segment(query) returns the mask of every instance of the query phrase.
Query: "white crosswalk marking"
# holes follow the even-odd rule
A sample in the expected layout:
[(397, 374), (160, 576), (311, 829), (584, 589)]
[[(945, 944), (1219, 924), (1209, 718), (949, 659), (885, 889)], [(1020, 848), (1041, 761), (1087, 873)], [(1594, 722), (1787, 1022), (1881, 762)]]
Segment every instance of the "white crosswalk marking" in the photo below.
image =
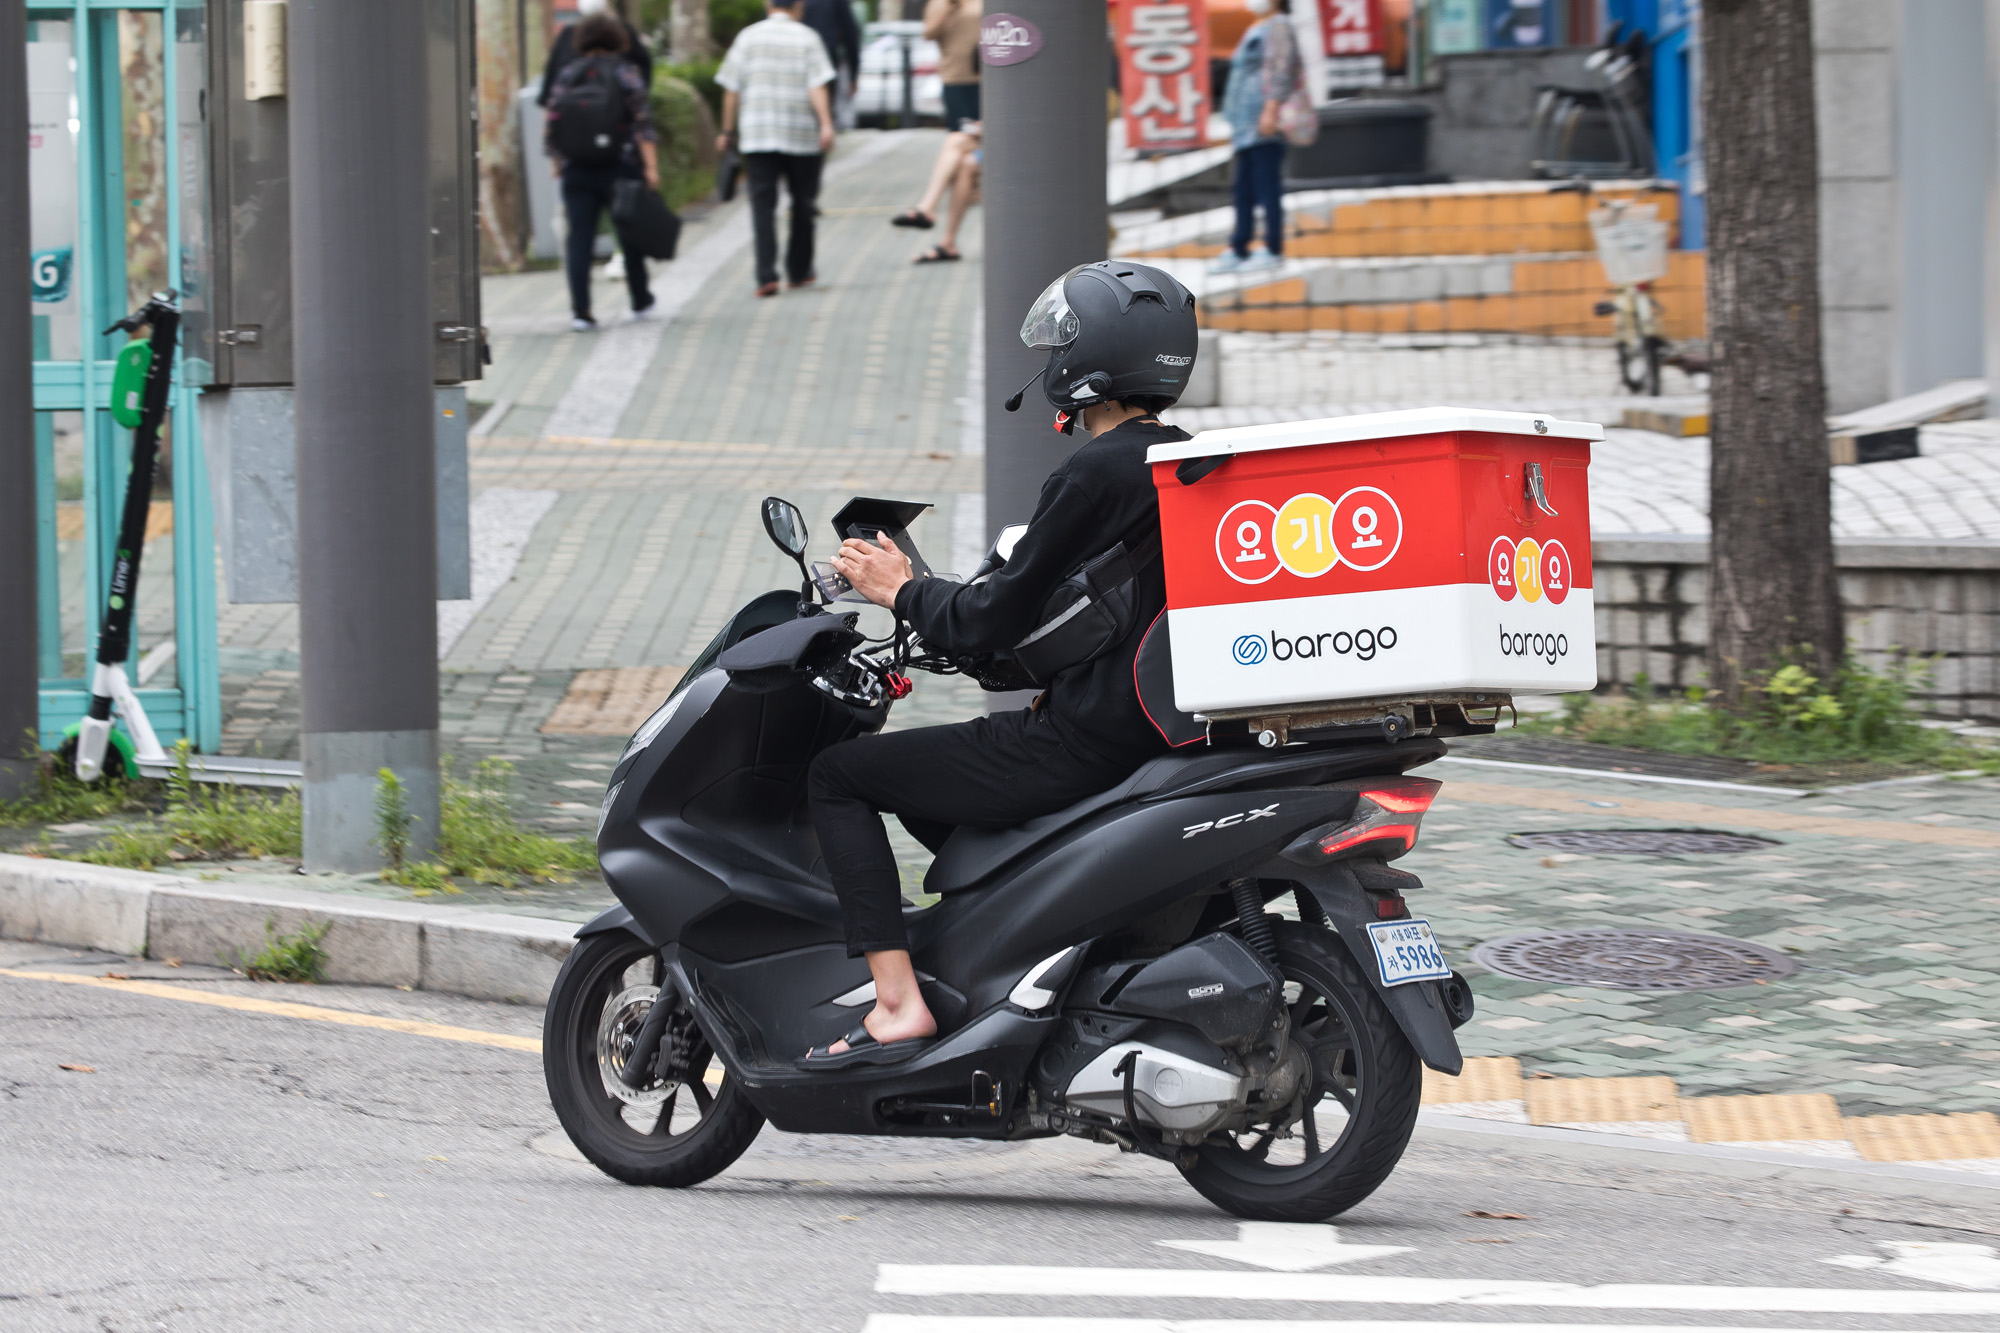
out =
[(1165, 1240), (1157, 1242), (1160, 1246), (1204, 1254), (1274, 1270), (1297, 1272), (1344, 1262), (1352, 1262), (1410, 1252), (1412, 1247), (1344, 1243), (1332, 1225), (1258, 1222), (1239, 1222), (1237, 1241), (1190, 1240)]
[(1666, 1284), (1608, 1284), (1592, 1286), (1554, 1282), (1297, 1273), (1250, 1273), (1207, 1270), (959, 1265), (881, 1265), (876, 1286), (877, 1293), (909, 1295), (984, 1295), (1087, 1296), (1162, 1299), (1188, 1298), (1400, 1305), (1874, 1315), (2000, 1315), (2000, 1293), (1840, 1288), (1739, 1287)]
[(1196, 1320), (1069, 1317), (955, 1316), (872, 1314), (863, 1327), (863, 1333), (1466, 1333), (1483, 1328), (1501, 1333), (1830, 1333), (1834, 1331), (1790, 1328), (1784, 1330), (1678, 1325), (1669, 1326), (1595, 1323), (1579, 1324), (1476, 1323), (1385, 1320), (1335, 1321)]

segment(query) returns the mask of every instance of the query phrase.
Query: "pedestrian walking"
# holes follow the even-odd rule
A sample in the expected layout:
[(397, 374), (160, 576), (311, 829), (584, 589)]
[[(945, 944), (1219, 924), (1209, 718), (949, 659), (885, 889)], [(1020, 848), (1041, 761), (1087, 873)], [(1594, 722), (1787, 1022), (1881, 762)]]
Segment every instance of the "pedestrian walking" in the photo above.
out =
[[(638, 68), (642, 82), (650, 89), (654, 59), (637, 29), (623, 17), (623, 4), (607, 0), (578, 0), (577, 8), (579, 19), (608, 11), (618, 18), (627, 35), (627, 47), (623, 55)], [(551, 45), (537, 99), (538, 105), (548, 108), (555, 81), (562, 71), (578, 57), (574, 34), (575, 24), (569, 24), (560, 29)]]
[(849, 0), (806, 0), (803, 21), (819, 35), (836, 70), (836, 79), (832, 92), (835, 125), (838, 131), (852, 130), (856, 123), (855, 101), (862, 41), (861, 30)]
[(733, 135), (744, 166), (753, 221), (758, 297), (776, 296), (780, 289), (775, 215), (780, 179), (792, 203), (784, 275), (795, 290), (815, 283), (815, 207), (825, 153), (836, 137), (829, 93), (836, 72), (818, 35), (802, 21), (805, 0), (768, 0), (768, 17), (743, 29), (732, 44), (715, 78), (725, 92), (718, 151), (726, 151)]
[(937, 43), (947, 137), (941, 147), (927, 189), (918, 204), (891, 219), (894, 226), (928, 230), (936, 224), (937, 212), (947, 190), (953, 191), (952, 221), (943, 240), (918, 258), (919, 263), (959, 259), (956, 243), (957, 226), (977, 191), (981, 109), (978, 45), (982, 10), (980, 0), (926, 0), (922, 36)]
[[(1233, 55), (1224, 101), (1224, 114), (1232, 129), (1235, 224), (1228, 250), (1209, 264), (1211, 273), (1269, 269), (1281, 266), (1283, 247), (1282, 175), (1287, 143), (1280, 130), (1280, 111), (1284, 102), (1304, 86), (1303, 62), (1290, 18), (1291, 0), (1246, 0), (1247, 9), (1264, 16), (1244, 33)], [(1261, 208), (1265, 219), (1265, 251), (1253, 258), (1248, 249), (1256, 231), (1256, 211)]]
[[(608, 211), (619, 179), (643, 178), (649, 188), (658, 188), (657, 143), (646, 85), (636, 64), (626, 58), (630, 42), (624, 22), (603, 9), (579, 20), (571, 29), (577, 57), (558, 73), (551, 87), (545, 144), (560, 179), (567, 226), (565, 265), (572, 301), (572, 329), (581, 333), (597, 328), (591, 306), (591, 267), (600, 217)], [(625, 245), (623, 257), (632, 316), (647, 318), (654, 307), (644, 254)]]

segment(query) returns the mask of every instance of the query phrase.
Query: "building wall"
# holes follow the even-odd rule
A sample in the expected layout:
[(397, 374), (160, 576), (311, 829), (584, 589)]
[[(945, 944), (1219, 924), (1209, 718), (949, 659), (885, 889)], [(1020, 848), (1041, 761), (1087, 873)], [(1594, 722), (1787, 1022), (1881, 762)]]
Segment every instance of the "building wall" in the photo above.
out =
[(1900, 216), (1896, 161), (1896, 47), (1905, 0), (1813, 0), (1816, 111), (1819, 160), (1823, 354), (1831, 413), (1850, 411), (1892, 398), (1892, 356), (1896, 343), (1896, 297)]
[[(2000, 545), (1980, 542), (1922, 544), (1854, 543), (1835, 548), (1849, 641), (1857, 658), (1879, 670), (1909, 655), (1930, 659), (1931, 681), (1917, 696), (1925, 712), (1944, 717), (2000, 721)], [(1593, 568), (1600, 689), (1629, 685), (1642, 673), (1657, 687), (1679, 690), (1704, 684), (1707, 622), (1707, 542), (1704, 538), (1640, 537), (1596, 541)]]

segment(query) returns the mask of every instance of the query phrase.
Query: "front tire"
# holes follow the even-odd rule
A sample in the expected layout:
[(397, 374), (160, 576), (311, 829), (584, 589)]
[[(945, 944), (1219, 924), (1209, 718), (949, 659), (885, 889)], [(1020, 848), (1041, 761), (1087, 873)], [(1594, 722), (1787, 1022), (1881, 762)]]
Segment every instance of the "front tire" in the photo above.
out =
[(1261, 1221), (1317, 1223), (1350, 1209), (1371, 1194), (1395, 1168), (1415, 1126), (1421, 1091), (1421, 1068), (1414, 1050), (1342, 940), (1330, 929), (1273, 921), (1292, 1020), (1291, 1039), (1309, 1052), (1315, 1076), (1302, 1113), (1286, 1113), (1243, 1132), (1212, 1134), (1182, 1175), (1205, 1198), (1238, 1217)]
[(712, 1052), (685, 1005), (668, 989), (665, 1002), (676, 1006), (660, 1045), (660, 1073), (635, 1090), (623, 1085), (619, 1075), (635, 1034), (662, 993), (663, 970), (656, 952), (630, 932), (619, 930), (588, 937), (573, 948), (554, 983), (546, 1012), (543, 1045), (544, 1070), (552, 1105), (571, 1140), (585, 1157), (609, 1175), (628, 1184), (675, 1188), (697, 1185), (726, 1169), (748, 1148), (765, 1122)]

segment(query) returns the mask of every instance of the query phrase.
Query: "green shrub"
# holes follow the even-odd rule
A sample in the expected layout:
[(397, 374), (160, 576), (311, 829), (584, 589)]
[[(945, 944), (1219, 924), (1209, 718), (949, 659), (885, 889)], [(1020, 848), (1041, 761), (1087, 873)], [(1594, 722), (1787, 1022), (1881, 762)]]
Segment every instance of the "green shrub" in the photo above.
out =
[(437, 860), (450, 875), (467, 877), (481, 883), (508, 885), (521, 878), (545, 882), (568, 882), (597, 868), (594, 842), (582, 837), (562, 839), (523, 830), (510, 810), (511, 764), (487, 758), (476, 766), (471, 783), (460, 783), (447, 772), (444, 783), (441, 837)]
[(315, 983), (323, 980), (327, 956), (320, 944), (331, 928), (331, 922), (307, 922), (296, 932), (282, 936), (276, 935), (274, 920), (267, 918), (265, 928), (266, 946), (255, 955), (246, 955), (238, 951), (239, 969), (253, 980), (286, 982)]
[[(695, 66), (657, 66), (651, 92), (651, 108), (659, 138), (658, 148), (661, 192), (669, 206), (677, 210), (713, 192), (717, 157), (714, 144), (717, 132), (715, 114), (697, 84), (675, 73)], [(695, 62), (704, 68), (712, 89), (715, 62)]]
[(726, 51), (742, 29), (765, 18), (767, 10), (766, 0), (709, 0), (709, 9), (711, 36), (718, 49)]
[(1688, 754), (1717, 755), (1780, 764), (1866, 760), (1917, 765), (1989, 766), (1997, 757), (1941, 729), (1923, 726), (1909, 704), (1911, 694), (1929, 681), (1929, 666), (1907, 659), (1879, 672), (1850, 659), (1828, 683), (1795, 662), (1751, 680), (1741, 712), (1730, 712), (1710, 702), (1707, 691), (1695, 686), (1678, 696), (1659, 696), (1646, 676), (1636, 677), (1625, 697), (1568, 696), (1561, 718), (1524, 722), (1522, 731), (1568, 736), (1604, 744)]
[[(388, 860), (388, 872), (401, 872), (416, 818), (409, 810), (406, 790), (397, 775), (389, 768), (383, 767), (378, 770), (375, 804), (377, 831), (374, 843)], [(384, 879), (392, 878), (391, 874), (385, 872)]]
[(78, 854), (76, 860), (147, 870), (170, 860), (211, 860), (296, 856), (300, 853), (302, 834), (301, 801), (295, 790), (273, 796), (231, 784), (198, 784), (191, 775), (191, 747), (185, 739), (176, 745), (174, 764), (165, 783), (166, 807), (163, 813), (114, 832), (96, 846)]
[[(35, 790), (10, 802), (0, 803), (0, 826), (26, 826), (83, 821), (147, 808), (147, 798), (156, 790), (154, 783), (141, 779), (128, 780), (106, 776), (87, 784), (77, 780), (72, 766), (60, 762), (54, 753), (38, 753)], [(24, 749), (36, 743), (30, 739)]]

